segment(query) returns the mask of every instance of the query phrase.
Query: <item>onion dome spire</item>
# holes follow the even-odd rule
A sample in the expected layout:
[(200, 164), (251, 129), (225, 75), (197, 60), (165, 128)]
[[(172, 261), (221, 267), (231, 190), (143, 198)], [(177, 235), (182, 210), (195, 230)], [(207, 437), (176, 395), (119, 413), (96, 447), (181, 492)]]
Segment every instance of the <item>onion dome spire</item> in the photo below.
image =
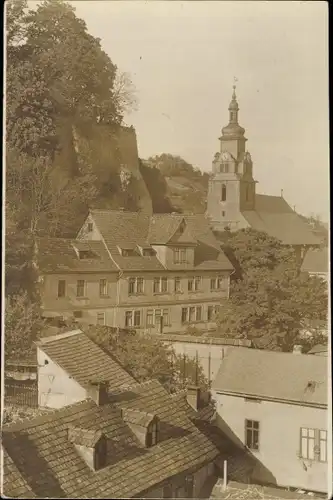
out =
[(236, 85), (233, 85), (232, 99), (229, 105), (229, 124), (222, 129), (222, 135), (225, 136), (236, 136), (234, 137), (244, 136), (245, 130), (238, 123), (238, 114), (239, 108), (236, 95)]

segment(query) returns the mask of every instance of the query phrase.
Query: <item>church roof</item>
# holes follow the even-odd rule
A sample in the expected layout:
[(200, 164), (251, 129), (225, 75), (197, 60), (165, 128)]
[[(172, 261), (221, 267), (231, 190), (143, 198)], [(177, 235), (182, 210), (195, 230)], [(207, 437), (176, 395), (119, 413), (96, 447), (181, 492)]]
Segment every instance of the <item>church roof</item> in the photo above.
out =
[(263, 195), (256, 195), (255, 202), (255, 210), (242, 211), (242, 215), (253, 229), (264, 232), (288, 245), (319, 245), (320, 241), (313, 233), (310, 228), (287, 203), (282, 197)]
[(328, 247), (324, 247), (319, 249), (314, 250), (310, 250), (305, 256), (302, 266), (302, 271), (312, 273), (328, 273), (329, 257)]

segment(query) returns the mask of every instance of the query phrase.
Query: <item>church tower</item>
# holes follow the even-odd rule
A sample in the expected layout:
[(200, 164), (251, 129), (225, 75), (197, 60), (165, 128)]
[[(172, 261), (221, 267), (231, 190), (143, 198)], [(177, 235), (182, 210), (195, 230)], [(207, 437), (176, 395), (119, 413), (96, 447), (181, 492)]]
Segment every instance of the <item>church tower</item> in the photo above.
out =
[(239, 108), (236, 96), (236, 88), (234, 85), (233, 90), (232, 99), (229, 106), (229, 124), (222, 129), (222, 136), (219, 138), (220, 142), (220, 151), (215, 154), (212, 164), (212, 171), (209, 183), (207, 202), (207, 215), (211, 222), (213, 230), (222, 231), (227, 227), (234, 231), (248, 226), (248, 224), (242, 215), (242, 211), (254, 210), (255, 206), (255, 186), (256, 182), (253, 178), (253, 166), (250, 153), (246, 151), (246, 146), (245, 129), (240, 126), (238, 122), (238, 116)]

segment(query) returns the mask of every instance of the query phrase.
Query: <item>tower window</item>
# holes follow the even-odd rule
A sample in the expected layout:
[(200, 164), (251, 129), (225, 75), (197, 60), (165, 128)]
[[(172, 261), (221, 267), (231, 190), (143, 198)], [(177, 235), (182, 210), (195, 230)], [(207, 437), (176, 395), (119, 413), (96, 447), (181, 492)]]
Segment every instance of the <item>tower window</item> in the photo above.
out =
[(227, 192), (226, 185), (224, 184), (222, 184), (221, 193), (221, 201), (226, 201)]
[(222, 211), (222, 217), (225, 217), (225, 211)]

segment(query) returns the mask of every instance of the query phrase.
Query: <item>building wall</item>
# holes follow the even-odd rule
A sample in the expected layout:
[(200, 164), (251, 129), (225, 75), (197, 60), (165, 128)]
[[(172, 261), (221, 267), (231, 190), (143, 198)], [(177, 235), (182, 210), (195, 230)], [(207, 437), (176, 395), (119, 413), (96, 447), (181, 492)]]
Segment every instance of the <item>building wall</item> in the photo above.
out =
[[(152, 273), (136, 273), (124, 275), (119, 281), (119, 305), (116, 312), (116, 326), (125, 327), (125, 317), (126, 311), (131, 311), (139, 310), (141, 313), (141, 328), (157, 334), (160, 330), (160, 325), (156, 325), (152, 327), (148, 327), (147, 322), (147, 311), (158, 309), (167, 309), (169, 312), (169, 324), (163, 326), (163, 332), (173, 332), (186, 331), (190, 323), (186, 323), (182, 324), (181, 320), (183, 307), (202, 306), (202, 314), (201, 321), (191, 323), (198, 329), (212, 329), (216, 327), (215, 321), (207, 322), (208, 306), (218, 306), (222, 300), (228, 299), (230, 279), (229, 273), (208, 273), (188, 271), (187, 273), (181, 272), (173, 271), (171, 272), (162, 272), (158, 274)], [(144, 294), (129, 295), (129, 279), (132, 277), (140, 277), (144, 278)], [(154, 293), (153, 288), (154, 278), (167, 276), (168, 280), (168, 293)], [(224, 276), (225, 280), (225, 284), (224, 289), (217, 291), (210, 291), (210, 279), (216, 276)], [(201, 276), (201, 286), (199, 291), (188, 291), (188, 279), (196, 276)], [(180, 277), (182, 291), (177, 294), (174, 290), (174, 277)]]
[[(186, 331), (190, 324), (201, 330), (213, 329), (217, 327), (214, 320), (208, 321), (208, 306), (217, 306), (229, 297), (230, 277), (230, 272), (186, 271), (182, 269), (171, 271), (162, 271), (158, 273), (146, 272), (140, 272), (126, 273), (118, 280), (118, 273), (80, 273), (48, 274), (44, 276), (44, 282), (41, 289), (43, 311), (45, 316), (63, 315), (68, 318), (75, 316), (75, 312), (80, 312), (81, 316), (76, 316), (80, 321), (96, 325), (99, 312), (105, 314), (105, 325), (126, 328), (125, 318), (126, 312), (139, 310), (141, 314), (141, 323), (138, 329), (148, 329), (153, 333), (160, 333), (160, 325), (147, 326), (147, 311), (158, 309), (167, 309), (169, 313), (169, 324), (164, 324), (163, 331), (168, 333)], [(202, 307), (201, 321), (182, 323), (182, 307)], [(144, 289), (142, 294), (129, 295), (129, 282), (130, 278), (144, 278)], [(168, 288), (166, 293), (154, 293), (154, 278), (168, 277)], [(188, 279), (196, 277), (201, 277), (201, 283), (198, 291), (188, 291)], [(211, 290), (211, 278), (222, 276), (224, 280), (222, 290)], [(107, 279), (108, 285), (108, 294), (105, 298), (99, 294), (99, 279)], [(66, 280), (66, 295), (62, 298), (58, 298), (58, 280)], [(77, 280), (85, 280), (85, 297), (77, 297)], [(175, 277), (180, 278), (181, 292), (175, 292)]]
[[(60, 367), (56, 364), (39, 348), (37, 350), (38, 372), (38, 403), (40, 407), (56, 408), (60, 408), (83, 400), (87, 397), (86, 390), (83, 388), (74, 380)], [(44, 364), (46, 360), (48, 364)]]
[[(240, 210), (241, 184), (234, 174), (218, 174), (210, 179), (208, 190), (207, 203), (207, 215), (210, 217), (212, 224), (214, 230), (223, 230), (228, 225), (232, 231), (248, 227), (248, 223), (243, 216)], [(222, 184), (225, 184), (227, 189), (227, 196), (226, 201), (221, 201)], [(222, 211), (226, 214), (223, 216)]]
[(231, 346), (218, 344), (211, 344), (195, 342), (192, 343), (187, 341), (178, 340), (176, 341), (166, 341), (165, 343), (172, 346), (177, 355), (186, 355), (194, 360), (198, 355), (198, 360), (203, 370), (203, 372), (208, 381), (213, 381), (215, 378), (219, 369), (223, 358)]
[(252, 479), (262, 482), (271, 483), (275, 479), (277, 485), (284, 487), (291, 487), (323, 492), (327, 492), (328, 470), (328, 463), (310, 462), (298, 458), (300, 447), (300, 431), (301, 427), (327, 430), (328, 415), (327, 410), (283, 403), (279, 403), (266, 401), (256, 402), (245, 401), (244, 397), (238, 397), (219, 394), (214, 390), (212, 396), (217, 402), (218, 425), (238, 444), (245, 444), (245, 419), (259, 421), (260, 430), (259, 441), (259, 450), (252, 453), (258, 460), (258, 466), (254, 471)]
[[(64, 274), (49, 274), (44, 276), (44, 282), (41, 290), (42, 300), (42, 307), (46, 316), (55, 313), (72, 316), (74, 311), (82, 311), (82, 320), (89, 322), (96, 323), (97, 319), (97, 313), (105, 310), (106, 318), (106, 323), (112, 325), (114, 317), (114, 307), (116, 303), (117, 291), (117, 273), (75, 273), (71, 274), (68, 273)], [(99, 279), (107, 279), (108, 285), (108, 295), (102, 298), (99, 293)], [(86, 288), (85, 297), (77, 297), (77, 280), (85, 280), (85, 284)], [(66, 280), (66, 295), (62, 298), (58, 298), (58, 280)]]
[[(194, 485), (193, 498), (199, 498), (199, 495), (206, 481), (212, 476), (213, 476), (215, 471), (213, 461), (197, 470), (193, 475), (194, 477)], [(175, 476), (169, 480), (167, 484), (171, 485), (174, 491), (178, 488), (185, 484), (185, 480), (186, 474), (185, 474)], [(163, 486), (159, 486), (161, 487), (154, 488), (144, 493), (143, 498), (163, 498)]]

